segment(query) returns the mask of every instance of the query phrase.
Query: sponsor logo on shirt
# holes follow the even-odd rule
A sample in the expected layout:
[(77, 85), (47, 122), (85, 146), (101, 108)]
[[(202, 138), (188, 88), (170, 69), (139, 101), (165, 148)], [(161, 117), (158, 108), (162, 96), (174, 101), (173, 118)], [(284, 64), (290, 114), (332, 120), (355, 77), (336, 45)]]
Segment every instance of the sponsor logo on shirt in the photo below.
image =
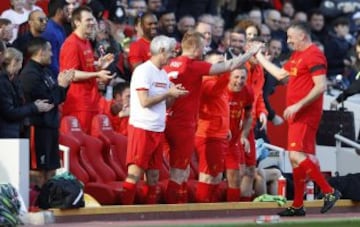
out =
[(167, 86), (167, 84), (166, 83), (156, 82), (154, 84), (155, 87), (166, 88)]
[(294, 142), (293, 141), (290, 145), (290, 147), (295, 147), (297, 144)]

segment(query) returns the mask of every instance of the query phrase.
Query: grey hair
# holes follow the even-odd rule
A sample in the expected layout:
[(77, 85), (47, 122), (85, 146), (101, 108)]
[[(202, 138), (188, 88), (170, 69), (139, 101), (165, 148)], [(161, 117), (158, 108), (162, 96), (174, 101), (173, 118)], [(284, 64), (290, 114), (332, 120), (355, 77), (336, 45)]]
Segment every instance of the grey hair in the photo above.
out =
[(23, 61), (23, 55), (20, 51), (15, 48), (9, 47), (11, 48), (6, 48), (4, 52), (3, 62), (2, 63), (2, 67), (5, 69), (9, 64), (10, 66), (11, 61), (14, 59), (18, 61)]
[(151, 55), (156, 55), (160, 53), (162, 49), (167, 52), (169, 52), (175, 48), (176, 46), (176, 40), (173, 38), (168, 37), (163, 35), (161, 35), (153, 38), (150, 45), (150, 49)]

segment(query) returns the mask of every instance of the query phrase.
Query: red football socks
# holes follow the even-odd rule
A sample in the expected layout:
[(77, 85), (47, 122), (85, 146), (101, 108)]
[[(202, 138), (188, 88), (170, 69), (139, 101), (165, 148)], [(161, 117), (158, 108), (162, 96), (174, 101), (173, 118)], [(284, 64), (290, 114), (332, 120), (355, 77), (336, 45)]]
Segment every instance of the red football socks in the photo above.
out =
[(299, 166), (320, 188), (324, 194), (331, 193), (333, 192), (333, 189), (326, 180), (325, 178), (320, 171), (320, 169), (308, 158), (307, 157), (304, 161), (299, 164)]
[(306, 175), (304, 171), (299, 167), (297, 167), (293, 169), (293, 174), (294, 192), (294, 198), (293, 202), (292, 207), (297, 208), (299, 208), (303, 206), (303, 200), (305, 187), (305, 183)]
[(207, 184), (202, 182), (198, 182), (197, 186), (196, 195), (196, 201), (200, 203), (207, 203), (212, 202), (212, 197), (214, 190), (214, 186), (210, 184)]
[(240, 197), (241, 191), (240, 193), (240, 188), (227, 188), (227, 198), (226, 198), (228, 202), (236, 202), (240, 201)]
[(182, 185), (178, 184), (175, 182), (171, 180), (169, 180), (168, 183), (165, 195), (165, 199), (166, 203), (171, 204), (181, 203), (180, 198), (179, 198), (181, 193), (182, 187)]
[(146, 204), (156, 204), (158, 203), (157, 198), (157, 185), (147, 185), (148, 189), (146, 199)]
[(123, 205), (130, 205), (134, 204), (134, 202), (136, 191), (136, 184), (125, 181), (124, 183), (123, 181), (123, 189), (121, 193), (121, 201)]

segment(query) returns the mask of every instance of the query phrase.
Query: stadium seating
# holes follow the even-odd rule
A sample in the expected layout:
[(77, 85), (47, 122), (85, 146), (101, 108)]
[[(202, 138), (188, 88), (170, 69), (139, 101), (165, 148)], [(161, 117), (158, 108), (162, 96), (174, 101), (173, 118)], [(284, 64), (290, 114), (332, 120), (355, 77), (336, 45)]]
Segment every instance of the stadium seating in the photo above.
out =
[(122, 182), (116, 180), (116, 174), (105, 162), (102, 155), (103, 149), (103, 143), (98, 139), (85, 134), (80, 128), (78, 120), (75, 117), (67, 116), (62, 119), (60, 128), (61, 134), (60, 139), (60, 143), (70, 147), (70, 171), (84, 183), (84, 191), (94, 197), (100, 204), (104, 205), (119, 204), (120, 202), (120, 190), (122, 187)]

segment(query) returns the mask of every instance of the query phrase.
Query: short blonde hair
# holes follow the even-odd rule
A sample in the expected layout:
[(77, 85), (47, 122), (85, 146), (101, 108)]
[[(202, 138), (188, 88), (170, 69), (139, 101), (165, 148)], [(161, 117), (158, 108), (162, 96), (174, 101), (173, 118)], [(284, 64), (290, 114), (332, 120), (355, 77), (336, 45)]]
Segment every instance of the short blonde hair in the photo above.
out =
[(181, 46), (183, 50), (187, 50), (191, 49), (195, 47), (195, 48), (199, 48), (202, 44), (202, 39), (203, 41), (204, 37), (201, 33), (195, 31), (195, 30), (191, 30), (187, 32), (186, 32), (183, 37), (181, 44)]

